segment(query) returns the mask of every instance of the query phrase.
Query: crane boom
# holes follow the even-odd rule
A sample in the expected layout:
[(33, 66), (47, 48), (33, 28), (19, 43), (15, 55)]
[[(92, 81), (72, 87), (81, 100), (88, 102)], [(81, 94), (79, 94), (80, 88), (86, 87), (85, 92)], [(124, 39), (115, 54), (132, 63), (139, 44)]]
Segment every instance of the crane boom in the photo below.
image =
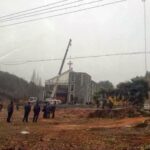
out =
[(72, 40), (70, 38), (68, 45), (63, 59), (61, 65), (57, 76), (55, 85), (54, 86), (53, 90), (51, 94), (51, 98), (54, 98), (55, 97), (58, 85), (59, 77), (60, 76), (65, 62), (66, 58), (69, 48), (71, 45)]

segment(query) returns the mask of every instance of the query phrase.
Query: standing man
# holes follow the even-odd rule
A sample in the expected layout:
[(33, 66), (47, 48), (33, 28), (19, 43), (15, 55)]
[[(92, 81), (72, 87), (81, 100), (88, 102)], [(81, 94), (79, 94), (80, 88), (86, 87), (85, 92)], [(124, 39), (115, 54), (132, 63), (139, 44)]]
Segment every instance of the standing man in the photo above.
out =
[(23, 123), (24, 121), (28, 122), (28, 117), (31, 110), (31, 106), (29, 101), (26, 105), (25, 103), (24, 110), (24, 114)]
[(52, 105), (51, 107), (52, 117), (53, 118), (55, 118), (55, 114), (56, 106), (56, 100)]
[(7, 120), (8, 123), (12, 122), (10, 121), (14, 110), (14, 106), (13, 101), (11, 101), (7, 108), (8, 115)]
[(37, 120), (39, 116), (40, 110), (40, 106), (38, 100), (34, 106), (33, 110), (34, 114), (33, 118), (33, 122), (37, 122)]
[(3, 108), (3, 104), (0, 104), (0, 112), (1, 112)]
[(50, 102), (49, 104), (48, 102), (47, 109), (47, 118), (50, 118), (51, 108)]
[(43, 117), (44, 119), (47, 118), (47, 102), (43, 107), (42, 112), (43, 110)]

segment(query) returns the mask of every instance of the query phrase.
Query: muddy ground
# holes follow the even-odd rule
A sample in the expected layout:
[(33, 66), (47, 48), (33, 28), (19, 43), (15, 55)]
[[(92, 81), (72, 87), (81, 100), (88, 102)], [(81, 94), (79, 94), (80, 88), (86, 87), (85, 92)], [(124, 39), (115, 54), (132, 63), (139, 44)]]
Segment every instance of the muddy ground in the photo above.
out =
[[(113, 150), (143, 150), (150, 149), (150, 127), (135, 128), (134, 125), (143, 121), (148, 118), (141, 117), (129, 118), (118, 119), (92, 118), (87, 117), (90, 112), (95, 111), (85, 108), (72, 108), (68, 109), (60, 108), (62, 109), (57, 109), (56, 114), (56, 119), (47, 119), (49, 120), (42, 119), (42, 112), (39, 119), (37, 123), (32, 123), (32, 118), (33, 114), (31, 112), (29, 123), (22, 123), (22, 118), (23, 114), (22, 110), (15, 111), (13, 115), (13, 120), (11, 124), (6, 123), (6, 110), (0, 111), (0, 150)], [(30, 134), (21, 134), (21, 131), (26, 131)]]

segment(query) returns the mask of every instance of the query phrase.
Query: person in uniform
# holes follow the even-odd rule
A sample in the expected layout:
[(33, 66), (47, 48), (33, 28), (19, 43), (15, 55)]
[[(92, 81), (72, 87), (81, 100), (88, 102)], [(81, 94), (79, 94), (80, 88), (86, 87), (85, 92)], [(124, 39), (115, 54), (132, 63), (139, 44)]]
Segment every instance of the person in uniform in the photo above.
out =
[(33, 118), (33, 122), (37, 122), (39, 116), (40, 110), (40, 106), (38, 100), (34, 106), (33, 110), (34, 114)]
[(28, 120), (29, 114), (31, 110), (31, 105), (29, 101), (26, 105), (25, 103), (24, 109), (24, 113), (23, 122), (26, 121), (24, 122), (28, 122)]
[(7, 122), (10, 123), (11, 122), (11, 118), (13, 114), (14, 108), (14, 106), (13, 101), (11, 101), (7, 108), (8, 115), (7, 118)]

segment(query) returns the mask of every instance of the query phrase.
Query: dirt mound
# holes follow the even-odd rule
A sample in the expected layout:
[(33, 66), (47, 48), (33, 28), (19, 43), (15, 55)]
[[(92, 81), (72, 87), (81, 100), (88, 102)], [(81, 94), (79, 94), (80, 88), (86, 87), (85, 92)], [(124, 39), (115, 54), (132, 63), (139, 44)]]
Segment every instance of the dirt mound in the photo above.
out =
[(116, 109), (99, 109), (93, 112), (89, 113), (88, 117), (91, 118), (97, 117), (100, 118), (119, 118), (132, 117), (136, 117), (140, 115), (141, 114), (137, 112), (136, 109), (132, 108), (120, 108)]
[(144, 120), (144, 121), (140, 123), (137, 123), (133, 126), (136, 128), (143, 128), (147, 127), (145, 128), (150, 129), (150, 119), (148, 119)]

